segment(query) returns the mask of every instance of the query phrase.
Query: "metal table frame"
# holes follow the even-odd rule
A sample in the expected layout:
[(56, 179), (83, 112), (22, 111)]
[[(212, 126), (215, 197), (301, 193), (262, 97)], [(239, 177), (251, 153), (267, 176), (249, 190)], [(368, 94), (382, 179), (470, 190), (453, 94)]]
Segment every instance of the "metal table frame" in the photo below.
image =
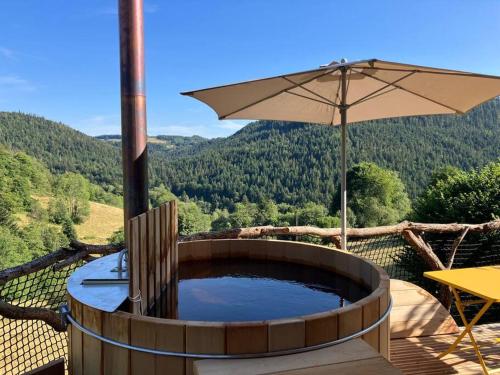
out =
[[(426, 272), (425, 271), (424, 276), (432, 279), (438, 282), (450, 286), (454, 301), (464, 326), (463, 330), (459, 335), (451, 346), (445, 351), (439, 354), (438, 358), (442, 358), (451, 353), (455, 350), (460, 342), (461, 342), (467, 334), (470, 339), (475, 352), (483, 371), (486, 375), (500, 372), (500, 368), (490, 369), (487, 367), (482, 355), (479, 347), (472, 333), (472, 329), (479, 320), (494, 303), (499, 303), (499, 300), (492, 298), (486, 298), (486, 296), (479, 296), (469, 289), (463, 290), (457, 285), (453, 285), (438, 277), (433, 277)], [(464, 307), (476, 304), (483, 304), (479, 312), (476, 314), (472, 320), (468, 321), (464, 312)], [(463, 301), (460, 296), (461, 291), (465, 292), (479, 298), (471, 301)], [(438, 274), (441, 272), (451, 272), (449, 271), (434, 271), (433, 274)]]

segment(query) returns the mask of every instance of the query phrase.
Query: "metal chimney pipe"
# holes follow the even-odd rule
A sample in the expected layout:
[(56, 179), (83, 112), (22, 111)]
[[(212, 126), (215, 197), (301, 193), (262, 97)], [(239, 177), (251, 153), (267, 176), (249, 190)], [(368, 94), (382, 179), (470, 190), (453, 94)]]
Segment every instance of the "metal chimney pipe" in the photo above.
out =
[(124, 203), (124, 218), (125, 240), (128, 247), (127, 223), (129, 219), (147, 211), (148, 207), (148, 181), (147, 140), (146, 106), (145, 85), (143, 14), (143, 0), (119, 0), (120, 65), (121, 87), (121, 117), (122, 139), (122, 156)]

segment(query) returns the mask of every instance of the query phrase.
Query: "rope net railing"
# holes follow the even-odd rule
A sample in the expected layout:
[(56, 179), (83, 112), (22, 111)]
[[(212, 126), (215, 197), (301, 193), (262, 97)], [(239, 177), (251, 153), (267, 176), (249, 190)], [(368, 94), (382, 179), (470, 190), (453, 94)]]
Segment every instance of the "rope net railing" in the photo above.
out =
[[(50, 325), (40, 320), (21, 320), (5, 318), (0, 316), (0, 374), (20, 374), (36, 368), (56, 359), (63, 357), (67, 358), (67, 333), (54, 330)], [(59, 271), (55, 271), (51, 266), (30, 274), (13, 279), (0, 287), (0, 300), (19, 307), (37, 307), (49, 309), (55, 311), (65, 302), (66, 289), (66, 281), (68, 277), (81, 263), (74, 263)]]
[[(11, 319), (0, 316), (0, 374), (10, 375), (24, 373), (62, 357), (67, 358), (67, 332), (58, 332), (50, 325), (40, 320)], [(64, 267), (54, 265), (61, 264), (61, 259), (33, 272), (14, 277), (6, 281), (0, 279), (0, 303), (7, 303), (16, 307), (38, 307), (57, 312), (59, 307), (65, 303), (66, 289), (66, 281), (69, 275), (84, 262), (83, 257), (71, 256), (75, 259), (74, 263), (64, 263)], [(352, 253), (367, 258), (384, 268), (391, 278), (406, 280), (422, 287), (438, 297), (440, 285), (421, 276), (424, 271), (430, 270), (429, 266), (400, 233), (386, 235), (378, 235), (362, 238), (353, 238), (348, 243), (348, 248)], [(500, 230), (496, 229), (487, 233), (469, 233), (455, 250), (453, 268), (469, 267), (500, 264)], [(457, 234), (438, 234), (421, 234), (444, 264), (453, 252)], [(333, 246), (332, 242), (327, 239), (310, 236), (295, 236), (272, 236), (282, 239), (312, 241)], [(498, 321), (500, 316), (500, 308), (492, 307), (487, 315), (482, 318), (481, 323)], [(478, 306), (467, 306), (466, 314), (469, 318), (477, 312)], [(459, 323), (458, 314), (453, 307), (451, 313)], [(108, 253), (115, 250), (106, 249)]]

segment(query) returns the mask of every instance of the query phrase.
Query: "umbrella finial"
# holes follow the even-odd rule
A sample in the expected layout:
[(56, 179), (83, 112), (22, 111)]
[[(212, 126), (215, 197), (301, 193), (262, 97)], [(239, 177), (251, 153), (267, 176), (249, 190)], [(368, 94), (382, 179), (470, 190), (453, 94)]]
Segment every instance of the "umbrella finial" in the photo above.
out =
[(342, 58), (341, 61), (342, 64), (344, 64), (348, 62), (349, 61), (345, 58)]

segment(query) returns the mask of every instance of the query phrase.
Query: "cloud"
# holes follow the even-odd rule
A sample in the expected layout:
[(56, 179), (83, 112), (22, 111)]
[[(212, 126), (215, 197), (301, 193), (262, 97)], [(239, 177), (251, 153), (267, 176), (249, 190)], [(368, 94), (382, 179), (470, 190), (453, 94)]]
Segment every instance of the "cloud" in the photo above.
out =
[(0, 75), (0, 90), (7, 90), (12, 91), (12, 90), (24, 92), (32, 92), (36, 90), (36, 87), (30, 82), (17, 76), (13, 75)]
[(167, 135), (173, 135), (190, 136), (195, 135), (206, 136), (206, 134), (209, 134), (209, 130), (207, 127), (198, 125), (187, 125), (171, 124), (173, 125), (156, 126), (152, 126), (148, 127), (156, 134)]
[(11, 49), (1, 46), (0, 47), (0, 56), (1, 56), (9, 60), (14, 60), (15, 58), (15, 52)]
[(75, 122), (74, 127), (87, 134), (92, 136), (108, 134), (121, 134), (120, 116), (115, 114), (98, 114), (88, 117), (84, 118)]
[(232, 130), (236, 131), (241, 129), (242, 128), (246, 125), (246, 123), (242, 123), (231, 121), (221, 121), (218, 126), (223, 129)]
[(248, 123), (245, 121), (221, 121), (211, 122), (203, 124), (199, 124), (181, 121), (180, 123), (176, 123), (157, 126), (151, 123), (148, 127), (150, 134), (173, 135), (189, 136), (198, 135), (207, 138), (225, 137), (230, 135), (239, 130)]

